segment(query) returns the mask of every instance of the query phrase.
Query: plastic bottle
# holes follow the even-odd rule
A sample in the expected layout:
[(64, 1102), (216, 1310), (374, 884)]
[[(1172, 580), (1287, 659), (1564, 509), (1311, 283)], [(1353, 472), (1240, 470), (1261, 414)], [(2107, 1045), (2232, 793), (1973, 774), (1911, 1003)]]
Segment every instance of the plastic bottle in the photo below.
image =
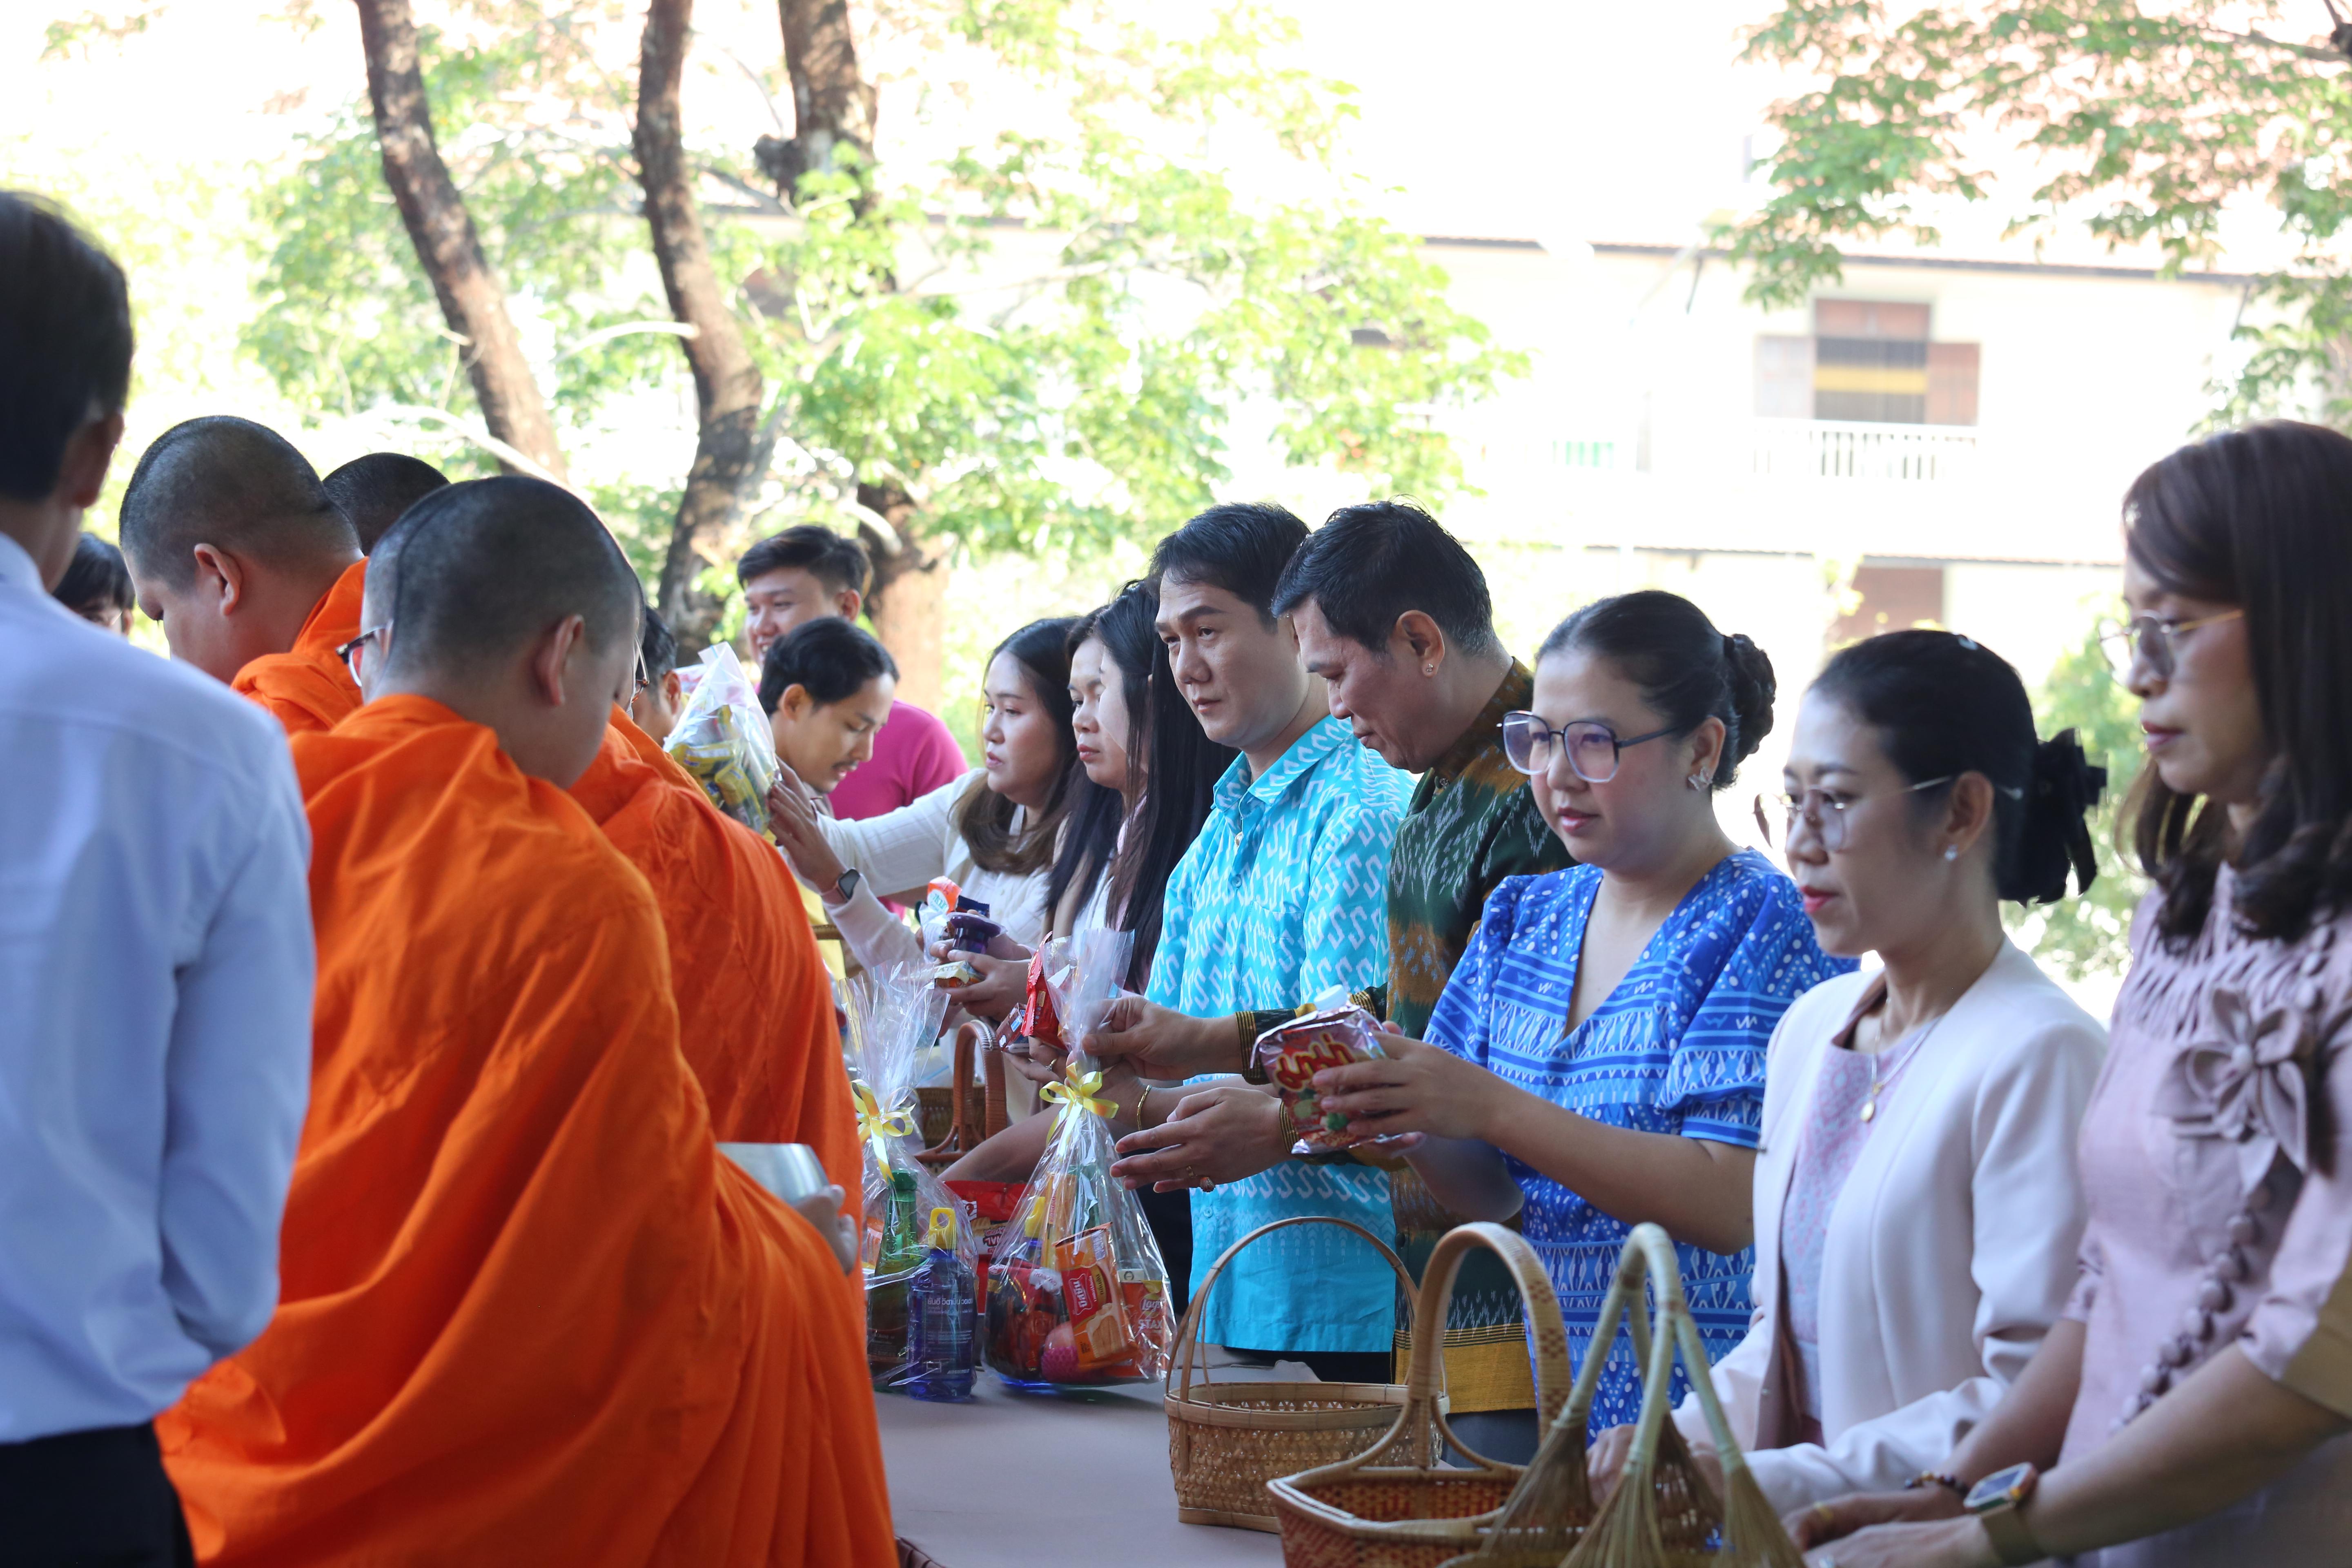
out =
[(956, 1254), (957, 1215), (953, 1208), (943, 1206), (930, 1210), (927, 1256), (908, 1285), (906, 1391), (916, 1399), (958, 1403), (971, 1398), (975, 1376), (975, 1278), (972, 1267)]
[(868, 1351), (869, 1373), (878, 1383), (888, 1379), (904, 1363), (908, 1337), (909, 1275), (926, 1258), (916, 1216), (916, 1186), (913, 1170), (901, 1168), (892, 1174), (890, 1196), (878, 1251), (867, 1285)]

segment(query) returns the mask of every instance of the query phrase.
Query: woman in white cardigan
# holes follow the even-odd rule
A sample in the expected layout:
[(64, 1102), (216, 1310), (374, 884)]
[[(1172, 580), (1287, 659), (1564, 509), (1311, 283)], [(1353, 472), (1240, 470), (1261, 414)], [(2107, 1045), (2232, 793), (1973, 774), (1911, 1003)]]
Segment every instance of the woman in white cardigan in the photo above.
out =
[[(2077, 1129), (2104, 1052), (2105, 1031), (2002, 934), (2000, 900), (2047, 902), (2064, 896), (2069, 868), (2087, 887), (2094, 865), (2084, 816), (2105, 776), (2086, 765), (2071, 732), (2038, 743), (2023, 685), (2005, 661), (1962, 637), (1918, 629), (1870, 638), (1838, 654), (1806, 696), (1787, 763), (1788, 860), (1824, 951), (1881, 956), (1882, 967), (1823, 983), (1788, 1010), (1771, 1043), (1755, 1191), (1754, 1317), (1745, 1340), (1712, 1370), (1715, 1387), (1769, 1499), (1785, 1513), (1857, 1490), (1957, 1484), (1930, 1471), (1993, 1408), (2057, 1320), (2072, 1287), (2084, 1211), (2074, 1155)], [(1675, 1420), (1709, 1470), (1715, 1459), (1696, 1404), (1686, 1400)], [(1595, 1477), (1612, 1483), (1631, 1431), (1606, 1434), (1593, 1454)]]
[[(992, 654), (984, 679), (983, 766), (896, 810), (861, 821), (843, 821), (821, 811), (815, 799), (787, 778), (770, 797), (778, 841), (800, 879), (815, 890), (860, 964), (868, 968), (925, 962), (918, 935), (881, 902), (893, 893), (915, 897), (935, 878), (952, 879), (968, 897), (989, 904), (992, 918), (1015, 941), (1033, 946), (1045, 933), (1047, 886), (1076, 770), (1068, 687), (1068, 638), (1074, 619), (1035, 621), (1011, 635)], [(780, 734), (791, 696), (793, 645), (804, 627), (772, 647), (762, 675), (763, 700), (773, 684)], [(959, 997), (974, 1011), (991, 1012), (989, 992), (1019, 985), (1009, 970)]]

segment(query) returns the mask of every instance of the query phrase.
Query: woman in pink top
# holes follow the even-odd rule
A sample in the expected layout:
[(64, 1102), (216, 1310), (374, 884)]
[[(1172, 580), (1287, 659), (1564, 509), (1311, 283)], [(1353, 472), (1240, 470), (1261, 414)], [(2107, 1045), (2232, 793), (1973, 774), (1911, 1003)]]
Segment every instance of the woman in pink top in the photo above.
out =
[(1955, 1448), (1945, 1468), (1971, 1489), (1967, 1508), (1941, 1488), (1853, 1498), (1791, 1519), (1815, 1568), (1940, 1568), (2070, 1558), (2084, 1568), (2189, 1568), (2338, 1563), (2352, 1558), (2352, 439), (2317, 426), (2275, 423), (2227, 434), (2172, 454), (2139, 478), (2126, 500), (2128, 626), (2117, 631), (2118, 664), (2140, 703), (2151, 764), (2137, 812), (2136, 845), (2155, 883), (2134, 929), (2135, 966), (2116, 1007), (2109, 1056), (2084, 1121), (2079, 1155), (2089, 1214), (2076, 1289), (2063, 1321), (1997, 1409)]

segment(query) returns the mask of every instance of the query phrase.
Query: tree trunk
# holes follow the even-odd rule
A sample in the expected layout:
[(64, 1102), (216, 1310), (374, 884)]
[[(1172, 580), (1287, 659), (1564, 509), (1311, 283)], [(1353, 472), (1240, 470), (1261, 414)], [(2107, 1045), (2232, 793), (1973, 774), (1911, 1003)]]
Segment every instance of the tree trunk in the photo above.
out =
[(846, 0), (779, 0), (780, 19), (795, 111), (795, 135), (789, 142), (763, 136), (754, 150), (761, 165), (777, 183), (782, 200), (794, 201), (801, 174), (843, 166), (845, 148), (859, 166), (871, 159), (878, 102), (877, 89), (861, 76)]
[(436, 146), (419, 61), (415, 29), (408, 0), (357, 0), (372, 102), (386, 182), (449, 328), (461, 341), (464, 364), (489, 433), (561, 482), (567, 473), (547, 407), (520, 342), (502, 287), (485, 257), (469, 214)]
[(874, 576), (866, 605), (877, 636), (899, 665), (898, 699), (936, 712), (943, 698), (945, 596), (949, 575), (946, 554), (929, 549), (916, 530), (919, 514), (910, 498), (894, 487), (860, 485), (857, 500), (887, 521), (897, 536), (895, 546), (872, 526), (860, 527), (861, 541), (873, 563)]
[(656, 602), (686, 653), (708, 644), (724, 603), (694, 584), (703, 569), (722, 560), (731, 542), (728, 537), (748, 494), (766, 477), (775, 439), (762, 433), (763, 383), (711, 260), (683, 146), (680, 102), (682, 72), (690, 36), (692, 0), (651, 0), (643, 38), (637, 117), (633, 137), (653, 246), (671, 310), (694, 334), (678, 340), (693, 374), (698, 403), (698, 447), (674, 525), (661, 575)]

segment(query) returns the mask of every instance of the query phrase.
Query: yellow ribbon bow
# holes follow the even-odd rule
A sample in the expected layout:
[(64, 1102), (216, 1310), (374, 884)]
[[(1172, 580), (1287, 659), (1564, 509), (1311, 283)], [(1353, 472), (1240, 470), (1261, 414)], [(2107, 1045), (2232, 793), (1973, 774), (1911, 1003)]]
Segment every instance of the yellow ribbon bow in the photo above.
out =
[(1081, 1074), (1074, 1066), (1066, 1069), (1065, 1080), (1045, 1084), (1039, 1097), (1046, 1102), (1082, 1108), (1106, 1119), (1110, 1118), (1118, 1109), (1113, 1101), (1098, 1095), (1105, 1076), (1098, 1070)]
[(887, 1141), (894, 1137), (912, 1137), (918, 1129), (912, 1111), (905, 1107), (886, 1113), (872, 1089), (862, 1080), (852, 1079), (852, 1088), (860, 1134), (870, 1142), (877, 1164), (886, 1178), (894, 1174), (887, 1152)]

